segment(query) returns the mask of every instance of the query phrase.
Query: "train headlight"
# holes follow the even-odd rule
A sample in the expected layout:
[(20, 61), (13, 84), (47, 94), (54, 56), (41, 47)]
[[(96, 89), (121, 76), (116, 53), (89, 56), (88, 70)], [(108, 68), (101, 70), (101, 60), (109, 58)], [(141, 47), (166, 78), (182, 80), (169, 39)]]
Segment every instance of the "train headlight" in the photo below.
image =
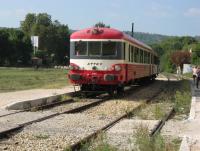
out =
[(122, 69), (120, 65), (115, 65), (114, 68), (115, 71), (120, 71)]

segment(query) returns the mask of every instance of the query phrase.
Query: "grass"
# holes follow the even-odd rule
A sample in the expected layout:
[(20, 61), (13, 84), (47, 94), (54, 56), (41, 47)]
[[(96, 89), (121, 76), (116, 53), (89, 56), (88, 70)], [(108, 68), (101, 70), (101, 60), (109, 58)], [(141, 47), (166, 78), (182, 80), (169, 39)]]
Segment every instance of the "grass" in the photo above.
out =
[(162, 135), (158, 134), (152, 137), (149, 136), (149, 131), (147, 126), (141, 125), (137, 128), (137, 129), (134, 135), (135, 149), (134, 147), (133, 151), (178, 151), (181, 141), (180, 139), (176, 139), (170, 140), (165, 139)]
[(156, 104), (155, 107), (154, 111), (153, 109), (154, 115), (154, 116), (156, 119), (160, 119), (164, 117), (164, 113), (161, 106), (158, 104)]
[(163, 103), (155, 103), (149, 104), (145, 106), (134, 115), (132, 116), (137, 116), (135, 117), (143, 120), (158, 120), (164, 117), (164, 115), (168, 112), (169, 112), (170, 109), (172, 105), (173, 104), (167, 103), (161, 102)]
[(32, 68), (0, 68), (0, 92), (4, 92), (22, 90), (28, 89), (43, 88), (58, 88), (66, 86), (68, 83), (68, 81), (66, 75), (68, 71), (67, 70), (55, 69), (40, 69), (36, 70)]
[[(98, 138), (96, 138), (90, 142), (83, 144), (82, 145), (80, 151), (118, 151), (118, 149), (108, 143), (106, 137), (104, 133), (100, 133), (97, 137)], [(72, 150), (68, 147), (67, 147), (63, 150), (66, 151), (70, 151)]]
[(188, 80), (182, 80), (178, 81), (169, 81), (166, 87), (165, 88), (164, 92), (163, 92), (157, 97), (152, 101), (152, 103), (145, 106), (140, 111), (136, 112), (136, 117), (141, 119), (150, 120), (157, 120), (162, 118), (165, 114), (169, 112), (172, 107), (174, 107), (176, 111), (176, 117), (178, 117), (180, 121), (181, 120), (187, 116), (188, 116), (190, 109), (191, 99), (191, 95), (190, 84)]
[(175, 109), (178, 114), (189, 114), (191, 101), (191, 92), (189, 84), (189, 81), (183, 80), (181, 84), (181, 87), (182, 89), (176, 91), (174, 101), (175, 106), (174, 104)]
[(108, 143), (107, 140), (106, 135), (104, 133), (100, 133), (95, 139), (90, 142), (92, 143), (84, 144), (81, 150), (86, 151), (117, 151), (117, 148), (116, 148)]
[(193, 78), (192, 75), (193, 75), (191, 71), (190, 73), (187, 73), (183, 74), (183, 76), (189, 78)]

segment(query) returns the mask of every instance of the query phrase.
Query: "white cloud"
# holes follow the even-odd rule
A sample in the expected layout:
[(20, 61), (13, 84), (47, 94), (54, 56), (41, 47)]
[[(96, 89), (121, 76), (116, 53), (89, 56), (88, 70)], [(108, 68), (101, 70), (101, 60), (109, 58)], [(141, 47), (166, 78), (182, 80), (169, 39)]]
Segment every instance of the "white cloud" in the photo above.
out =
[(170, 16), (171, 7), (169, 6), (165, 6), (155, 2), (152, 2), (145, 14), (149, 16), (163, 18), (161, 17), (166, 17)]
[(200, 8), (189, 8), (184, 14), (185, 16), (194, 17), (200, 17)]

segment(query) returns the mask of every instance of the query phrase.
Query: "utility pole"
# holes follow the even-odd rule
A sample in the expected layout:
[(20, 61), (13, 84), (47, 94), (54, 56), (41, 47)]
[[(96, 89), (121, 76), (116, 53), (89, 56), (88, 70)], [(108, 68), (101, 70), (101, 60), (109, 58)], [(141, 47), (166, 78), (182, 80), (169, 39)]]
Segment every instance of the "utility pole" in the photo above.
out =
[(132, 37), (134, 37), (134, 23), (132, 23)]

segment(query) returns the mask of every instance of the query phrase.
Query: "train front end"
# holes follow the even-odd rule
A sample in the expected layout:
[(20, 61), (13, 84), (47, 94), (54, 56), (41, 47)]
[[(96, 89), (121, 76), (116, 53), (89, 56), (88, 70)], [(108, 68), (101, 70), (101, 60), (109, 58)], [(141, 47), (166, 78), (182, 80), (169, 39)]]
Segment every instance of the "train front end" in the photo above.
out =
[(123, 84), (125, 72), (124, 67), (124, 62), (122, 58), (122, 51), (123, 44), (120, 39), (121, 33), (115, 30), (106, 28), (91, 28), (76, 32), (71, 35), (70, 43), (70, 70), (68, 75), (71, 83), (73, 84), (80, 85), (82, 91), (112, 91)]

